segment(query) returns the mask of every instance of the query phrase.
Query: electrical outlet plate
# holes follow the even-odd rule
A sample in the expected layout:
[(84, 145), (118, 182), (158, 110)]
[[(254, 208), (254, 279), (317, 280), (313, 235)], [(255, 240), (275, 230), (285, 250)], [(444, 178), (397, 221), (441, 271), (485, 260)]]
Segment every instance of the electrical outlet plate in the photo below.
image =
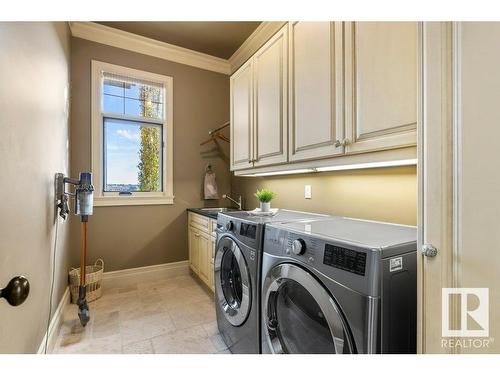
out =
[(310, 185), (305, 185), (304, 192), (305, 199), (311, 199), (312, 197), (312, 186)]

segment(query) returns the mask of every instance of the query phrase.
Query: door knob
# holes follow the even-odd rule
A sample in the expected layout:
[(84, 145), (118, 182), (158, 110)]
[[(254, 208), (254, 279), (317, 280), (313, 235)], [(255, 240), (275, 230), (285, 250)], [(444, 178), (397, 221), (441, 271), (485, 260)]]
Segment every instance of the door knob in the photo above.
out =
[(431, 244), (424, 244), (422, 247), (422, 254), (427, 257), (435, 257), (438, 253), (438, 249)]
[(24, 276), (17, 276), (12, 278), (4, 289), (0, 289), (0, 298), (6, 299), (9, 304), (13, 306), (17, 306), (23, 303), (27, 298), (29, 294), (30, 287), (29, 282)]

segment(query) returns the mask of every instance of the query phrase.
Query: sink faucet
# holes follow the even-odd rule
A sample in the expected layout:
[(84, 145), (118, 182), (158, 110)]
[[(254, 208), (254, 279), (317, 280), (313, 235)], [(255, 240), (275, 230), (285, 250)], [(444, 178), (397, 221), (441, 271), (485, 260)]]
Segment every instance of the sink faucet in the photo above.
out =
[(224, 194), (222, 197), (223, 199), (227, 199), (231, 201), (237, 205), (238, 205), (239, 210), (242, 210), (242, 196), (240, 195), (237, 201), (229, 196), (229, 195)]

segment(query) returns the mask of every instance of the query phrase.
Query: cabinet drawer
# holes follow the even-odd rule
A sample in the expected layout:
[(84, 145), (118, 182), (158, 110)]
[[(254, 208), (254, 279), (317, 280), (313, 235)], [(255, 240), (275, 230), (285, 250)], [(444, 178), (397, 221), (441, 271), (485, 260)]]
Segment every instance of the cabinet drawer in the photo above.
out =
[(209, 233), (210, 228), (209, 227), (209, 218), (190, 212), (188, 216), (188, 225), (190, 225), (206, 233)]

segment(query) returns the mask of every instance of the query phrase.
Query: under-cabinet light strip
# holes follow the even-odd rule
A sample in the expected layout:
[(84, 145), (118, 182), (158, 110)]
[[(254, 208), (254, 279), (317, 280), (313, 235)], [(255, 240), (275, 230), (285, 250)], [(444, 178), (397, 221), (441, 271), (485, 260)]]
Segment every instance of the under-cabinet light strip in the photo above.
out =
[(363, 169), (374, 168), (387, 167), (402, 166), (417, 165), (417, 159), (404, 159), (406, 160), (387, 161), (362, 163), (349, 165), (330, 166), (324, 167), (320, 167), (316, 168), (317, 172), (335, 171), (342, 170)]
[(417, 165), (417, 159), (405, 159), (403, 160), (389, 161), (373, 162), (354, 164), (345, 165), (329, 166), (313, 168), (291, 170), (287, 170), (271, 172), (264, 172), (260, 173), (248, 174), (240, 175), (243, 177), (255, 177), (272, 176), (307, 173), (336, 171), (345, 170), (365, 169), (376, 168), (388, 167), (403, 166)]
[(311, 173), (316, 171), (316, 170), (312, 168), (308, 168), (309, 169), (284, 170), (282, 171), (270, 172), (263, 172), (259, 173), (242, 175), (242, 176), (249, 177), (260, 177), (264, 176), (285, 175), (292, 174)]

